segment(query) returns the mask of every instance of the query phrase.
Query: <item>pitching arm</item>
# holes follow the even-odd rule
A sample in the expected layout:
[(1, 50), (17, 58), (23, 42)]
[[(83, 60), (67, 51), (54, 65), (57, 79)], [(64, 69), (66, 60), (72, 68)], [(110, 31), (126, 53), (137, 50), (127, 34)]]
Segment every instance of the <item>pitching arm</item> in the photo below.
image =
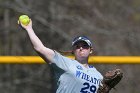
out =
[(21, 23), (20, 24), (27, 32), (31, 42), (33, 46), (33, 47), (40, 56), (47, 62), (51, 62), (53, 57), (54, 57), (55, 54), (53, 50), (46, 47), (45, 47), (41, 41), (37, 36), (34, 31), (32, 27), (32, 21), (30, 18), (30, 23), (26, 26)]

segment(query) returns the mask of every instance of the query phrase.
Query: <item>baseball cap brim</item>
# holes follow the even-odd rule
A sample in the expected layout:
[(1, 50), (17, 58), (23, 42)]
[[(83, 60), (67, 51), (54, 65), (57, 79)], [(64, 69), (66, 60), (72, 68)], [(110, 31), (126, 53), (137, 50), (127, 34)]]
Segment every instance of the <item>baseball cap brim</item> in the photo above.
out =
[(86, 37), (81, 36), (76, 38), (75, 38), (72, 43), (72, 47), (73, 46), (79, 42), (83, 42), (82, 41), (87, 43), (91, 48), (92, 46), (92, 44), (90, 40)]

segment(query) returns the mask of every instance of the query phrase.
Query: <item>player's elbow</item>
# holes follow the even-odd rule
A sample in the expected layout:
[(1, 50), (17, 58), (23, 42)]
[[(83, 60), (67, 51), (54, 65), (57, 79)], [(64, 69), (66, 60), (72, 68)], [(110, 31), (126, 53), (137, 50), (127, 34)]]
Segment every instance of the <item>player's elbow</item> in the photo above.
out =
[(51, 49), (48, 48), (44, 46), (45, 47), (34, 47), (36, 51), (45, 61), (50, 62), (51, 62), (54, 56), (55, 56), (55, 52)]

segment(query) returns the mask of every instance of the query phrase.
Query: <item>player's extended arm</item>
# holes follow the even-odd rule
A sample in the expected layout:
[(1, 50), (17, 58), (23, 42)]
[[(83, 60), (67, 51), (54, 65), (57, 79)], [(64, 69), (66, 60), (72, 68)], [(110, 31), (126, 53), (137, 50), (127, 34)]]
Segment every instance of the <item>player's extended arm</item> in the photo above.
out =
[(26, 26), (21, 23), (20, 24), (27, 32), (29, 36), (29, 37), (34, 49), (38, 52), (36, 53), (40, 53), (38, 54), (46, 61), (51, 62), (51, 61), (55, 54), (53, 50), (48, 48), (44, 46), (40, 39), (38, 38), (34, 31), (32, 27), (32, 21), (30, 18), (30, 23)]

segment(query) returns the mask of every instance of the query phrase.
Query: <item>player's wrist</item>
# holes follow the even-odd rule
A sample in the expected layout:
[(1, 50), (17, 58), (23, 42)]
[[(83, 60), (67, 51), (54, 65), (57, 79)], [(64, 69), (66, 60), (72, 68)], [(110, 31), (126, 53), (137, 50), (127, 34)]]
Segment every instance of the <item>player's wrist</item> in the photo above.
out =
[(33, 31), (33, 28), (32, 27), (31, 27), (24, 28), (28, 31)]

